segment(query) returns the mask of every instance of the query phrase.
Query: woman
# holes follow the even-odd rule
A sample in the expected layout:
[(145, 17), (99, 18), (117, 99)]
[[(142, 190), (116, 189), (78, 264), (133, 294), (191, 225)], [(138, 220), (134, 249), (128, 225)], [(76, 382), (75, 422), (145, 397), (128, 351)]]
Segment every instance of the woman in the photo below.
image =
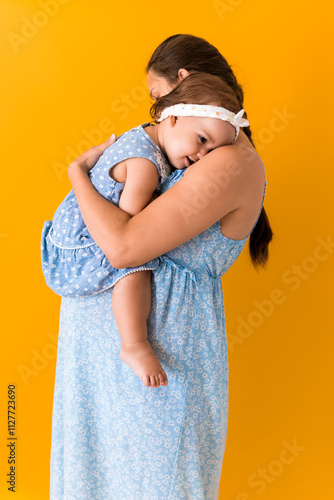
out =
[[(227, 428), (228, 400), (228, 364), (222, 290), (220, 278), (238, 256), (252, 231), (251, 254), (254, 264), (263, 264), (267, 258), (267, 247), (271, 237), (270, 226), (262, 210), (265, 187), (265, 174), (263, 166), (247, 136), (241, 131), (234, 145), (216, 149), (187, 169), (176, 171), (165, 181), (161, 195), (138, 214), (131, 218), (99, 195), (90, 182), (88, 173), (111, 140), (86, 152), (69, 166), (69, 176), (88, 230), (114, 267), (133, 267), (158, 257), (160, 266), (152, 275), (152, 308), (148, 323), (149, 341), (168, 375), (169, 386), (147, 390), (126, 364), (119, 360), (119, 338), (111, 307), (111, 290), (91, 297), (62, 299), (53, 420), (51, 459), (51, 498), (174, 500), (182, 499), (217, 499)], [(243, 94), (229, 66), (216, 49), (202, 39), (188, 35), (175, 35), (158, 46), (148, 65), (148, 86), (154, 98), (171, 90), (178, 80), (195, 71), (216, 72), (234, 89), (242, 107)]]

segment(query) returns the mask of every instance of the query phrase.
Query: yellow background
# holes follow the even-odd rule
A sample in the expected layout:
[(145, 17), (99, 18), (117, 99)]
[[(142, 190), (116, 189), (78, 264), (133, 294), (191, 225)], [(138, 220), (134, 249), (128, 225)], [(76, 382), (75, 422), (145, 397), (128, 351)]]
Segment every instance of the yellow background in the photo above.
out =
[[(248, 0), (190, 1), (171, 0), (167, 2), (51, 0), (54, 9), (45, 14), (45, 1), (10, 1), (0, 1), (1, 105), (1, 197), (0, 242), (2, 329), (0, 415), (0, 499), (44, 500), (48, 498), (52, 402), (56, 360), (56, 345), (60, 299), (45, 286), (40, 264), (40, 234), (44, 220), (49, 219), (70, 188), (66, 170), (73, 149), (77, 154), (114, 131), (118, 134), (148, 119), (149, 99), (144, 86), (144, 68), (152, 51), (164, 38), (176, 33), (190, 33), (208, 39), (230, 62), (246, 93), (245, 105), (258, 148), (267, 170), (268, 186), (265, 204), (275, 233), (268, 269), (256, 274), (246, 251), (223, 279), (229, 341), (230, 385), (229, 426), (219, 495), (221, 500), (278, 499), (328, 500), (334, 498), (333, 470), (333, 314), (333, 248), (319, 250), (319, 243), (334, 237), (332, 200), (333, 182), (332, 15), (329, 2)], [(7, 384), (16, 383), (17, 401), (17, 493), (7, 493)], [(297, 444), (295, 455), (285, 450)]]

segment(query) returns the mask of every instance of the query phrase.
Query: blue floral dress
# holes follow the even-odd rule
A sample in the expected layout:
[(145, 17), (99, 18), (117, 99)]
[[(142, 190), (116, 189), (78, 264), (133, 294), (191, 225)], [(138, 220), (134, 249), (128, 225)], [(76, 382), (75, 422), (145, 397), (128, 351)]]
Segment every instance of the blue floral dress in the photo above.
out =
[[(52, 221), (46, 221), (43, 226), (41, 242), (42, 269), (48, 286), (56, 293), (62, 296), (76, 297), (90, 295), (104, 291), (112, 287), (121, 279), (127, 275), (140, 270), (154, 270), (159, 262), (155, 259), (135, 268), (115, 269), (110, 263), (89, 233), (82, 216), (73, 190), (71, 190), (56, 211)], [(116, 142), (106, 149), (90, 172), (90, 179), (97, 191), (108, 200), (118, 206), (121, 194), (125, 184), (117, 182), (110, 177), (109, 173), (112, 168), (123, 160), (136, 157), (145, 158), (149, 160), (156, 166), (158, 174), (158, 190), (170, 173), (172, 168), (158, 147), (144, 129), (149, 124), (142, 124), (124, 133)]]
[[(149, 340), (168, 376), (169, 386), (149, 389), (119, 357), (120, 341), (111, 306), (112, 289), (93, 296), (74, 298), (62, 297), (52, 427), (50, 500), (180, 500), (217, 500), (226, 438), (228, 418), (228, 359), (221, 277), (239, 256), (248, 238), (238, 241), (222, 236), (219, 222), (189, 241), (160, 257), (158, 266), (152, 273), (152, 306), (148, 324)], [(177, 170), (163, 184), (162, 193), (175, 184), (186, 170)]]

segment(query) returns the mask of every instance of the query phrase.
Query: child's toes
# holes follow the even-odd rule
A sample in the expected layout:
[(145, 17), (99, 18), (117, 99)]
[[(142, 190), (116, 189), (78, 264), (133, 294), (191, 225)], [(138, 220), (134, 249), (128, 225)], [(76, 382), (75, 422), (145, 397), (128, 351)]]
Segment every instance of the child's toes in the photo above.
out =
[(150, 382), (150, 377), (146, 375), (146, 376), (143, 377), (143, 381), (146, 387), (149, 387), (151, 385)]
[(156, 380), (155, 376), (151, 376), (150, 379), (151, 385), (152, 387), (156, 387)]
[(163, 385), (163, 386), (168, 384), (168, 380), (165, 372), (163, 370), (161, 374), (160, 372), (159, 375), (160, 384)]

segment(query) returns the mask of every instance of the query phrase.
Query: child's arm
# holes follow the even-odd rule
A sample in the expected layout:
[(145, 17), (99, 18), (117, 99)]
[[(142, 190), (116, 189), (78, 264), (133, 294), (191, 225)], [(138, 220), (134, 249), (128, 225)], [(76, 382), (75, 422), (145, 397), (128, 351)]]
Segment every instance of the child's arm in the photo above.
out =
[(126, 179), (125, 186), (121, 195), (119, 203), (119, 208), (132, 216), (138, 213), (148, 205), (152, 198), (152, 196), (158, 185), (158, 172), (156, 166), (149, 160), (145, 158), (139, 158), (137, 157), (126, 160)]

